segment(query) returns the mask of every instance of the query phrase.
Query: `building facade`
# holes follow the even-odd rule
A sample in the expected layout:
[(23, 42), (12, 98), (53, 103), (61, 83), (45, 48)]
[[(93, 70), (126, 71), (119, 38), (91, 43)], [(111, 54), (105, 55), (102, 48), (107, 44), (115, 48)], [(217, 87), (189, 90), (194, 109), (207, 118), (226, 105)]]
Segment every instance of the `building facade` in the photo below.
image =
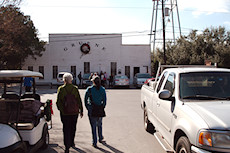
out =
[(38, 56), (36, 60), (30, 57), (26, 59), (24, 64), (23, 69), (27, 69), (43, 73), (44, 78), (38, 80), (38, 82), (43, 83), (48, 83), (57, 84), (57, 74), (60, 72), (71, 72), (76, 76), (81, 72), (83, 76), (84, 73), (97, 72), (106, 72), (108, 77), (111, 75), (116, 75), (119, 73), (126, 75), (130, 78), (130, 83), (133, 84), (133, 76), (137, 73), (150, 73), (151, 65), (150, 45), (122, 45), (122, 35), (120, 34), (49, 34), (49, 44), (46, 45), (46, 50), (40, 58)]

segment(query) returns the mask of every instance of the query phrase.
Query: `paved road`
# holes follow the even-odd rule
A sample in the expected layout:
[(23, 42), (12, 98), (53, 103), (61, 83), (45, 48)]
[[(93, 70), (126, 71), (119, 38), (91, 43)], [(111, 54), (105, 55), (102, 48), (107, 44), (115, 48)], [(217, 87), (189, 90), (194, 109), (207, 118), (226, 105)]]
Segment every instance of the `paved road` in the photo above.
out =
[[(98, 144), (99, 149), (96, 149), (91, 146), (91, 131), (86, 110), (84, 106), (84, 117), (78, 119), (77, 130), (75, 141), (76, 147), (75, 149), (71, 148), (70, 152), (73, 153), (79, 152), (80, 153), (145, 153), (165, 153), (165, 152), (156, 140), (154, 136), (148, 133), (144, 130), (143, 123), (143, 112), (140, 106), (140, 89), (106, 89), (107, 97), (108, 101), (106, 109), (107, 116), (103, 120), (103, 134), (105, 138), (106, 142), (105, 144)], [(56, 105), (54, 105), (53, 127), (50, 131), (50, 143), (49, 148), (43, 151), (39, 151), (38, 153), (63, 153), (64, 149), (62, 133), (62, 125), (60, 119), (58, 110), (56, 109)], [(47, 98), (52, 99), (55, 103), (56, 99), (56, 89), (43, 89), (39, 91), (42, 93), (41, 101), (46, 101)], [(80, 89), (81, 98), (84, 99), (85, 89)]]

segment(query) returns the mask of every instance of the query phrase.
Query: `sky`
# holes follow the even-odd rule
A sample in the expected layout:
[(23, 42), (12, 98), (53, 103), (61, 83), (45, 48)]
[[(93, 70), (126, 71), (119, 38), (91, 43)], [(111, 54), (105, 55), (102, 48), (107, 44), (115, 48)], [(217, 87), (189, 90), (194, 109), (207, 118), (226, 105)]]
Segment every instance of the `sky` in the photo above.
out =
[[(37, 30), (38, 30), (39, 38), (43, 40), (48, 41), (49, 34), (60, 33), (94, 33), (98, 34), (103, 33), (121, 33), (123, 37), (121, 42), (124, 44), (149, 44), (152, 40), (150, 42), (150, 33), (152, 20), (153, 0), (23, 0), (19, 7), (24, 14), (30, 16)], [(182, 35), (188, 35), (191, 30), (197, 30), (201, 32), (206, 28), (223, 26), (228, 30), (230, 30), (230, 5), (229, 0), (177, 0), (178, 5), (180, 22)], [(163, 45), (160, 40), (162, 33), (162, 18), (158, 12), (157, 23), (157, 31), (158, 45)], [(172, 21), (169, 17), (166, 20), (166, 37), (170, 37), (172, 34)], [(178, 12), (173, 8), (175, 32), (178, 36), (179, 31), (176, 13)], [(170, 0), (166, 0), (166, 4), (170, 3)]]

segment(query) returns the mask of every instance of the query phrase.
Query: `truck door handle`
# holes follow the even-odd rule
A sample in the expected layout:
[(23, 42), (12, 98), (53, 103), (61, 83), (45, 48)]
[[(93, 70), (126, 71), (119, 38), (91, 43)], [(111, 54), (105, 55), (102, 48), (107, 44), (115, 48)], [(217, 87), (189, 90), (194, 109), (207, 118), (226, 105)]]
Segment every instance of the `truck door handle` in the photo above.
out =
[(160, 103), (158, 101), (157, 104), (158, 108), (160, 105)]

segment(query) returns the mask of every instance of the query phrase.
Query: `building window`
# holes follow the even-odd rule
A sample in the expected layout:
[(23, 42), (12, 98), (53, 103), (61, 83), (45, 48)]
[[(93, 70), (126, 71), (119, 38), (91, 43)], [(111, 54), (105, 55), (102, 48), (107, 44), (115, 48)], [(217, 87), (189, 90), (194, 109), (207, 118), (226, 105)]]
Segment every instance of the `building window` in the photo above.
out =
[(58, 66), (53, 66), (53, 79), (57, 79), (58, 70)]
[(39, 66), (39, 72), (43, 74), (43, 77), (38, 79), (44, 79), (44, 66)]
[(148, 71), (148, 66), (142, 66), (146, 68), (146, 73), (150, 73)]
[(130, 66), (125, 66), (125, 74), (129, 79), (130, 77)]
[(115, 62), (111, 62), (111, 75), (115, 76), (117, 73), (117, 63)]
[(76, 77), (76, 66), (71, 66), (71, 72), (73, 75), (73, 77)]
[(84, 62), (84, 73), (90, 73), (90, 62)]
[(33, 71), (33, 66), (28, 66), (28, 70), (31, 71)]

